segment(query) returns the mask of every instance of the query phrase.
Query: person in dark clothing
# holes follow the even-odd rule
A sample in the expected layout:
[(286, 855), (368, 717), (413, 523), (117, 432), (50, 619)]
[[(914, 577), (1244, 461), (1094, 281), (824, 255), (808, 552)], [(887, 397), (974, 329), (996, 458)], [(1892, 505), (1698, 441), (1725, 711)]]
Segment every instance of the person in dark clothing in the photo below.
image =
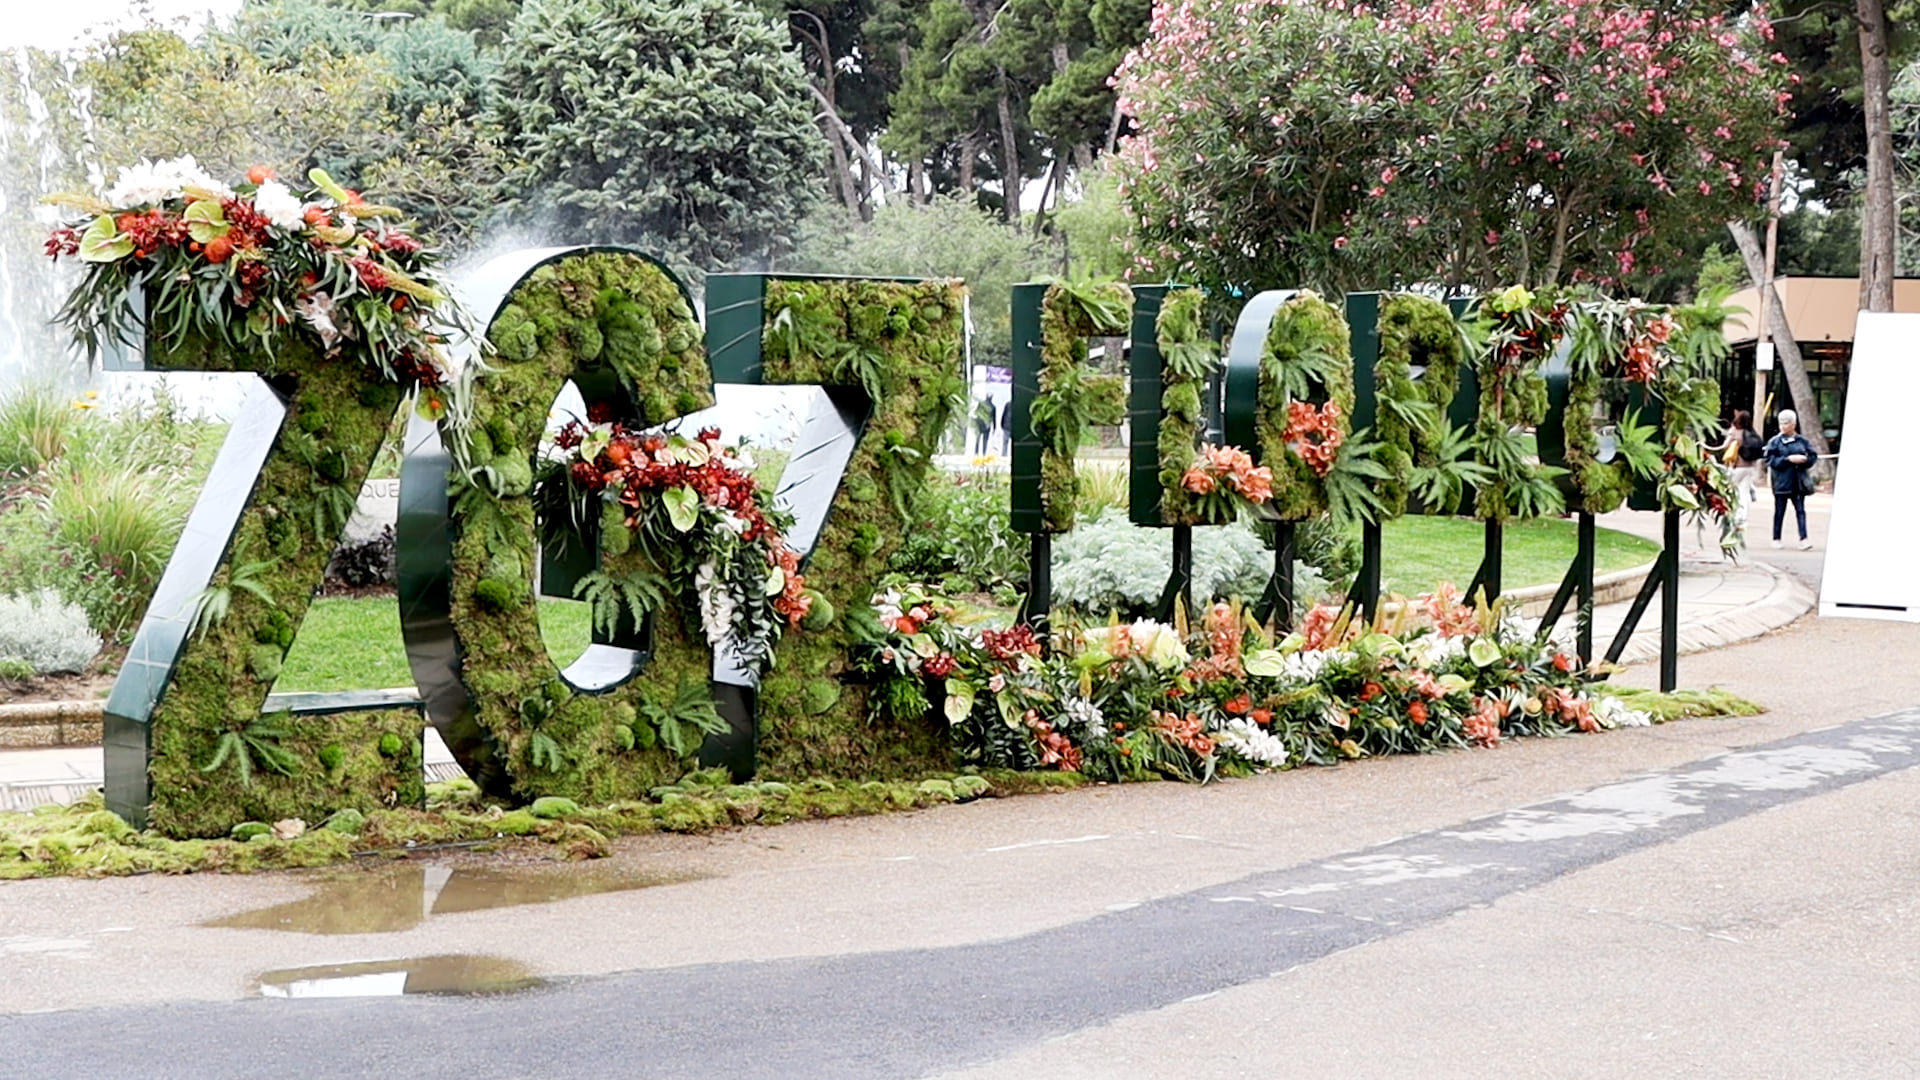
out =
[(1765, 444), (1764, 456), (1771, 474), (1771, 485), (1775, 500), (1773, 520), (1772, 547), (1782, 547), (1781, 534), (1785, 509), (1790, 503), (1795, 511), (1801, 550), (1810, 549), (1812, 545), (1808, 537), (1804, 499), (1814, 488), (1810, 471), (1818, 456), (1806, 438), (1797, 432), (1797, 415), (1791, 410), (1782, 410), (1777, 415), (1779, 432)]
[(994, 427), (995, 410), (991, 398), (978, 398), (973, 413), (973, 422), (976, 436), (974, 451), (976, 455), (984, 455), (989, 452), (991, 435)]
[(1010, 397), (1000, 415), (1002, 448), (1002, 455), (1010, 455), (1012, 438), (1013, 412), (1013, 404)]

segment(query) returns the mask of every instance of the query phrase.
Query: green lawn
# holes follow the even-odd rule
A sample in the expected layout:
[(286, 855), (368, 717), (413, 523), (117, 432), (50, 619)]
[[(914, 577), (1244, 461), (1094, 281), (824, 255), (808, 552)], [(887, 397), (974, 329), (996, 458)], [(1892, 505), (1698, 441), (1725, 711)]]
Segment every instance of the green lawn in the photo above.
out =
[[(386, 597), (363, 598), (321, 598), (314, 601), (287, 658), (274, 691), (324, 691), (413, 686), (400, 633), (397, 599)], [(581, 655), (590, 641), (588, 604), (559, 598), (541, 598), (540, 613), (543, 635), (555, 660), (563, 666)]]
[[(1451, 582), (1464, 591), (1471, 581), (1482, 559), (1484, 526), (1478, 519), (1407, 516), (1385, 524), (1382, 537), (1383, 590), (1411, 595), (1431, 591), (1439, 582)], [(1556, 584), (1564, 577), (1577, 545), (1577, 526), (1573, 520), (1539, 519), (1508, 523), (1502, 549), (1502, 586), (1508, 590), (1539, 584)], [(1631, 568), (1650, 561), (1658, 554), (1659, 546), (1642, 538), (1603, 528), (1596, 532), (1596, 575)]]

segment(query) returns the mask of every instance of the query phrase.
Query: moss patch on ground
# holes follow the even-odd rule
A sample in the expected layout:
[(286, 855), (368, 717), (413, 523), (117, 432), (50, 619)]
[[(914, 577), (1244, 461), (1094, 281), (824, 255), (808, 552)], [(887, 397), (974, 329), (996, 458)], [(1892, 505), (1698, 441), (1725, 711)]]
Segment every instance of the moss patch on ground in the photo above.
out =
[(398, 808), (343, 813), (282, 839), (266, 821), (239, 823), (230, 838), (179, 840), (152, 831), (140, 832), (104, 808), (97, 795), (70, 807), (46, 806), (30, 812), (0, 813), (0, 880), (58, 876), (99, 877), (144, 873), (249, 872), (335, 864), (363, 854), (444, 844), (519, 843), (542, 845), (558, 858), (579, 859), (607, 856), (612, 838), (654, 832), (699, 832), (745, 825), (886, 813), (1001, 796), (1072, 789), (1085, 781), (1072, 773), (942, 773), (911, 780), (854, 782), (823, 779), (733, 785), (722, 769), (699, 771), (634, 798), (591, 807), (553, 796), (516, 810), (485, 803), (474, 785), (465, 781), (432, 785), (427, 809)]

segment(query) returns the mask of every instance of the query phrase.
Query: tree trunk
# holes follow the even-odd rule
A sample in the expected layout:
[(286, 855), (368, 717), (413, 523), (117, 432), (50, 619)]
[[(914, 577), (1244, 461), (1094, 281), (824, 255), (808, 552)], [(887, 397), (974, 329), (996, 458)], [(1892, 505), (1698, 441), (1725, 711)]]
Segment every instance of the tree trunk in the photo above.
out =
[(1041, 192), (1031, 234), (1037, 239), (1042, 235), (1047, 218), (1046, 214), (1049, 196), (1054, 194), (1056, 187), (1064, 183), (1061, 176), (1062, 164), (1060, 160), (1058, 146), (1056, 145), (1053, 159), (1049, 164)]
[(997, 107), (1001, 140), (1001, 166), (1004, 203), (1003, 216), (1008, 225), (1019, 221), (1019, 204), (1022, 173), (1018, 156), (1018, 148), (1011, 103), (1011, 88), (1004, 69), (1000, 69)]
[[(929, 202), (929, 193), (926, 189), (924, 160), (917, 155), (908, 161), (908, 197), (910, 205), (923, 206)], [(897, 57), (900, 71), (903, 77), (909, 66), (911, 55), (910, 47), (903, 41), (897, 45)]]
[[(1779, 363), (1784, 371), (1795, 410), (1806, 414), (1799, 428), (1823, 460), (1831, 454), (1818, 413), (1817, 401), (1812, 391), (1801, 352), (1788, 327), (1785, 312), (1777, 293), (1767, 282), (1763, 255), (1758, 238), (1747, 222), (1729, 222), (1728, 226), (1751, 279), (1762, 294), (1762, 317), (1767, 320)], [(1755, 416), (1756, 431), (1764, 427), (1764, 418)]]
[(973, 198), (976, 163), (979, 152), (980, 136), (978, 132), (970, 132), (960, 141), (957, 185), (960, 193), (969, 198)]
[(1890, 107), (1889, 31), (1884, 0), (1854, 0), (1863, 73), (1863, 101), (1867, 144), (1865, 192), (1863, 207), (1861, 255), (1861, 310), (1887, 312), (1893, 309), (1896, 221)]

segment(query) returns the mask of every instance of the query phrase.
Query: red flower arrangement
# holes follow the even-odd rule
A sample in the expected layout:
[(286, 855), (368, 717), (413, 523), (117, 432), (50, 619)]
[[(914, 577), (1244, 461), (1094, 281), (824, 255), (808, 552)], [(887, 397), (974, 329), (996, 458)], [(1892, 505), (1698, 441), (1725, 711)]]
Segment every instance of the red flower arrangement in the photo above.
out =
[(1317, 476), (1325, 478), (1333, 467), (1345, 436), (1337, 426), (1342, 411), (1337, 403), (1330, 401), (1318, 407), (1306, 402), (1294, 401), (1288, 404), (1288, 423), (1281, 438), (1304, 460)]

